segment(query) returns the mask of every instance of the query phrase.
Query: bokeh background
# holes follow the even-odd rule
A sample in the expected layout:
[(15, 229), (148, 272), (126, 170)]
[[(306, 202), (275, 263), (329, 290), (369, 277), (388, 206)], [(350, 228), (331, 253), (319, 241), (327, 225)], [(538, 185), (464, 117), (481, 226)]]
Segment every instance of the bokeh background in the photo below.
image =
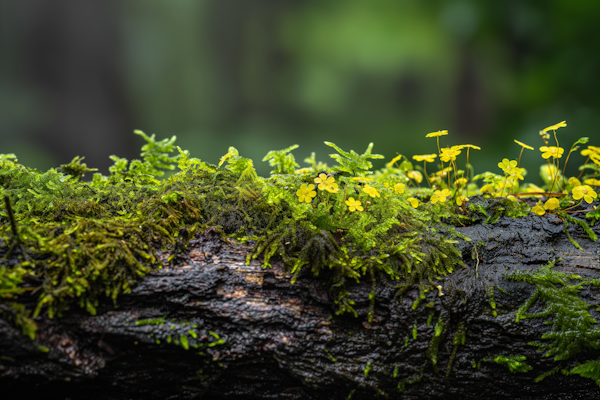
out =
[(330, 160), (324, 139), (361, 153), (372, 140), (375, 152), (390, 157), (434, 152), (436, 140), (424, 138), (427, 132), (449, 129), (445, 144), (473, 143), (485, 151), (471, 156), (477, 171), (498, 169), (495, 164), (504, 157), (516, 158), (519, 150), (513, 138), (537, 147), (525, 165), (538, 176), (540, 129), (566, 119), (569, 126), (559, 132), (567, 147), (580, 136), (588, 136), (600, 146), (600, 35), (597, 28), (600, 11), (599, 0), (491, 1), (469, 0), (77, 0), (0, 0), (0, 153), (16, 153), (21, 163), (43, 170), (69, 161), (76, 155), (86, 156), (87, 165), (106, 173), (110, 154), (135, 159), (143, 141), (131, 132), (137, 128), (161, 138), (177, 135), (177, 143), (202, 160), (215, 163), (231, 144), (256, 163), (259, 173), (266, 174), (270, 168), (259, 160), (270, 150), (300, 144), (294, 154), (299, 163), (314, 150), (322, 161)]

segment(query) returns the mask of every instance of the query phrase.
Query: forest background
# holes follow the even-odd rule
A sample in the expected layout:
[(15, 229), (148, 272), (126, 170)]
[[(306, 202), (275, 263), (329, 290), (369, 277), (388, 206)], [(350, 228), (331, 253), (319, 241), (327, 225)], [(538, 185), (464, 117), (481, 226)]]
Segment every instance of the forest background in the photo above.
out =
[[(586, 135), (597, 145), (600, 125), (600, 36), (597, 30), (600, 2), (593, 0), (564, 1), (388, 0), (371, 1), (355, 0), (0, 0), (0, 153), (15, 153), (22, 164), (43, 170), (68, 162), (76, 155), (85, 156), (87, 164), (107, 174), (111, 154), (135, 159), (143, 140), (131, 133), (136, 128), (161, 138), (177, 135), (177, 144), (204, 161), (215, 163), (233, 145), (245, 156), (255, 160), (258, 173), (267, 174), (271, 167), (259, 161), (268, 151), (299, 144), (295, 159), (302, 160), (315, 150), (318, 159), (328, 162), (330, 150), (323, 144), (324, 139), (361, 153), (370, 141), (387, 160), (398, 154), (428, 154), (436, 151), (426, 133), (448, 128), (453, 143), (473, 143), (484, 150), (471, 156), (477, 172), (493, 170), (503, 157), (516, 158), (520, 149), (512, 139), (539, 147), (539, 130), (564, 119), (568, 121), (569, 144)], [(538, 155), (522, 162), (531, 174), (526, 180), (536, 183), (540, 159)]]

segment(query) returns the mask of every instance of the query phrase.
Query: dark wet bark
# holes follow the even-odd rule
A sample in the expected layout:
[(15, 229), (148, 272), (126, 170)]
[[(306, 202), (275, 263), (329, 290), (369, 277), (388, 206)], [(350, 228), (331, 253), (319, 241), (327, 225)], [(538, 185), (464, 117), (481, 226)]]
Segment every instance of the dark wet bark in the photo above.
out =
[[(556, 366), (552, 358), (543, 357), (529, 344), (549, 330), (543, 319), (528, 319), (515, 323), (514, 312), (533, 291), (529, 285), (505, 280), (504, 275), (515, 270), (534, 269), (552, 259), (563, 258), (554, 269), (597, 278), (599, 265), (598, 246), (578, 227), (571, 227), (571, 234), (585, 250), (577, 250), (566, 238), (559, 218), (535, 216), (521, 219), (503, 218), (495, 225), (480, 225), (459, 229), (473, 241), (459, 243), (466, 266), (443, 280), (443, 298), (431, 291), (415, 311), (410, 308), (419, 292), (415, 288), (397, 299), (392, 284), (379, 277), (375, 318), (370, 324), (366, 321), (370, 283), (350, 286), (359, 316), (335, 316), (326, 276), (314, 277), (303, 275), (293, 286), (279, 264), (264, 270), (256, 260), (246, 267), (244, 258), (250, 246), (227, 242), (212, 230), (196, 237), (189, 246), (189, 257), (143, 278), (129, 295), (119, 297), (118, 307), (104, 306), (95, 317), (75, 309), (61, 319), (40, 318), (37, 342), (51, 349), (46, 354), (16, 330), (0, 320), (0, 386), (3, 398), (88, 399), (186, 399), (204, 393), (204, 399), (345, 399), (353, 392), (352, 399), (390, 398), (417, 399), (510, 399), (514, 398), (561, 399), (599, 398), (600, 391), (592, 380), (558, 373), (537, 384), (534, 378)], [(500, 354), (527, 355), (527, 362), (534, 370), (513, 374), (505, 366), (483, 361), (477, 370), (472, 363)], [(445, 321), (435, 368), (432, 364), (430, 346), (439, 315)], [(501, 286), (511, 296), (495, 291), (499, 314), (493, 317), (486, 292), (491, 285)], [(174, 339), (186, 334), (190, 344), (206, 343), (200, 350), (166, 342), (168, 334)], [(455, 348), (451, 340), (460, 323), (467, 327), (465, 344)], [(165, 325), (136, 325), (136, 321), (167, 316)], [(587, 302), (598, 303), (598, 289), (581, 292)], [(397, 389), (400, 381), (421, 376), (420, 382), (408, 383), (402, 393)], [(485, 244), (478, 247), (479, 266), (471, 255), (479, 240)], [(429, 327), (426, 323), (432, 310), (436, 313)], [(578, 357), (599, 358), (588, 352)], [(189, 330), (195, 330), (197, 338), (190, 337)], [(411, 335), (416, 322), (416, 339)], [(227, 341), (219, 344), (215, 335)], [(434, 300), (433, 308), (424, 306)]]

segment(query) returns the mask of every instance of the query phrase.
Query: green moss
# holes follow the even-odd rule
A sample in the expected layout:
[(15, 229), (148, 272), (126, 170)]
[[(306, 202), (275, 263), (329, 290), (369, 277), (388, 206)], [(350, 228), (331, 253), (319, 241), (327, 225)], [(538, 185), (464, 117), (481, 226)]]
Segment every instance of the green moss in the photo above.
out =
[[(558, 259), (533, 271), (522, 271), (507, 275), (508, 279), (527, 282), (535, 287), (534, 292), (515, 313), (515, 322), (528, 318), (542, 318), (547, 319), (546, 324), (551, 325), (550, 331), (542, 335), (540, 341), (530, 343), (530, 345), (538, 347), (545, 357), (553, 357), (555, 361), (563, 361), (571, 359), (584, 350), (595, 350), (599, 349), (600, 330), (595, 319), (591, 316), (589, 310), (593, 305), (582, 300), (578, 294), (582, 289), (591, 285), (600, 287), (600, 279), (583, 279), (578, 275), (559, 272), (551, 269)], [(527, 314), (528, 310), (536, 304), (540, 304), (542, 310), (532, 314)], [(543, 374), (537, 378), (541, 379), (547, 375)]]
[(516, 356), (510, 355), (506, 356), (502, 355), (499, 355), (490, 360), (483, 360), (486, 361), (491, 361), (503, 366), (507, 367), (511, 373), (525, 373), (531, 370), (533, 368), (525, 362), (526, 358), (525, 356)]

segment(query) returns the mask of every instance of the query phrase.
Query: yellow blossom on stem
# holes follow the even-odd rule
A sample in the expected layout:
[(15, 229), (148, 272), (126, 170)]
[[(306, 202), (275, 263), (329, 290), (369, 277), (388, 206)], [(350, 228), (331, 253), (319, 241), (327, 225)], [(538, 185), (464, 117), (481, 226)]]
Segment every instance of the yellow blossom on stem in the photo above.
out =
[(593, 186), (600, 186), (600, 180), (596, 179), (586, 179), (584, 182), (585, 184)]
[(414, 155), (412, 158), (417, 161), (434, 162), (434, 161), (437, 156), (436, 154), (429, 154), (425, 155)]
[(460, 178), (455, 180), (455, 185), (459, 187), (460, 187), (464, 186), (467, 182), (467, 179), (465, 178)]
[(432, 196), (431, 199), (431, 203), (434, 204), (437, 202), (446, 202), (448, 196), (452, 195), (451, 194), (450, 190), (446, 189), (442, 189), (444, 190), (436, 190)]
[(407, 176), (411, 179), (415, 180), (417, 183), (421, 183), (423, 179), (423, 176), (420, 171), (412, 170), (407, 173)]
[(482, 186), (479, 191), (480, 193), (484, 193), (486, 192), (490, 193), (494, 191), (494, 187), (490, 184), (485, 184), (487, 185)]
[(547, 147), (549, 146), (543, 146), (539, 148), (542, 153), (542, 157), (546, 159), (550, 158), (548, 157), (561, 158), (563, 153), (564, 153), (564, 149), (560, 147), (553, 146)]
[(456, 160), (456, 158), (461, 152), (462, 151), (455, 146), (451, 148), (445, 148), (441, 149), (440, 159), (445, 162), (447, 162)]
[(400, 194), (404, 193), (404, 189), (406, 185), (401, 183), (396, 183), (398, 184), (394, 185), (394, 191), (396, 194)]
[(426, 137), (437, 137), (449, 134), (447, 130), (440, 130), (442, 131), (432, 132), (426, 135)]
[(579, 185), (581, 186), (574, 187), (572, 190), (572, 195), (575, 200), (578, 200), (582, 198), (588, 203), (592, 203), (597, 196), (597, 193), (588, 185)]
[(345, 201), (345, 202), (348, 207), (350, 212), (353, 212), (357, 210), (359, 211), (363, 211), (364, 210), (362, 206), (360, 201), (356, 200), (352, 197), (349, 198), (349, 199)]
[(537, 201), (539, 202), (531, 209), (531, 212), (541, 216), (545, 214), (546, 213), (545, 209), (544, 209), (541, 201)]
[(470, 199), (468, 197), (464, 196), (461, 195), (456, 198), (456, 202), (458, 206), (462, 206), (462, 204), (468, 202)]
[(454, 146), (452, 147), (461, 150), (464, 148), (472, 148), (477, 150), (481, 150), (481, 148), (477, 146), (469, 144), (463, 144), (465, 145), (460, 145)]
[(521, 146), (521, 147), (525, 149), (534, 150), (534, 148), (523, 143), (517, 140), (514, 140), (514, 142)]
[(334, 181), (334, 177), (332, 176), (328, 176), (322, 172), (318, 177), (314, 179), (314, 182), (318, 184), (318, 189), (321, 190), (325, 190), (331, 193), (335, 193), (339, 191), (338, 186)]
[(452, 171), (452, 167), (447, 167), (435, 173), (436, 177), (437, 176), (445, 177), (446, 176), (448, 172)]
[(419, 200), (413, 197), (411, 197), (406, 200), (411, 204), (411, 205), (413, 208), (417, 208), (419, 204)]
[(309, 203), (313, 200), (311, 199), (316, 196), (316, 192), (313, 189), (316, 187), (312, 184), (306, 185), (307, 184), (302, 184), (300, 188), (296, 193), (298, 197), (300, 202), (304, 202)]
[(391, 167), (398, 161), (403, 157), (403, 155), (399, 155), (395, 157), (392, 160), (386, 164), (386, 167), (390, 168)]
[(551, 198), (547, 200), (544, 205), (544, 208), (551, 211), (559, 207), (559, 200), (556, 198)]
[(512, 160), (510, 161), (506, 158), (504, 158), (503, 161), (498, 163), (498, 167), (502, 169), (505, 173), (510, 174), (517, 166), (517, 162), (516, 160)]
[(600, 147), (592, 146), (587, 146), (587, 149), (582, 150), (581, 153), (582, 156), (589, 156), (593, 154), (600, 154)]
[(545, 133), (552, 130), (553, 131), (554, 131), (562, 127), (566, 127), (567, 125), (565, 120), (554, 125), (548, 127), (541, 131), (541, 132)]
[[(572, 177), (568, 179), (568, 183), (573, 186), (580, 186), (581, 184), (580, 180), (579, 179), (575, 177)], [(587, 181), (584, 183), (589, 184)]]
[(376, 189), (369, 185), (365, 185), (363, 189), (363, 191), (373, 198), (378, 197), (380, 197), (380, 195)]

